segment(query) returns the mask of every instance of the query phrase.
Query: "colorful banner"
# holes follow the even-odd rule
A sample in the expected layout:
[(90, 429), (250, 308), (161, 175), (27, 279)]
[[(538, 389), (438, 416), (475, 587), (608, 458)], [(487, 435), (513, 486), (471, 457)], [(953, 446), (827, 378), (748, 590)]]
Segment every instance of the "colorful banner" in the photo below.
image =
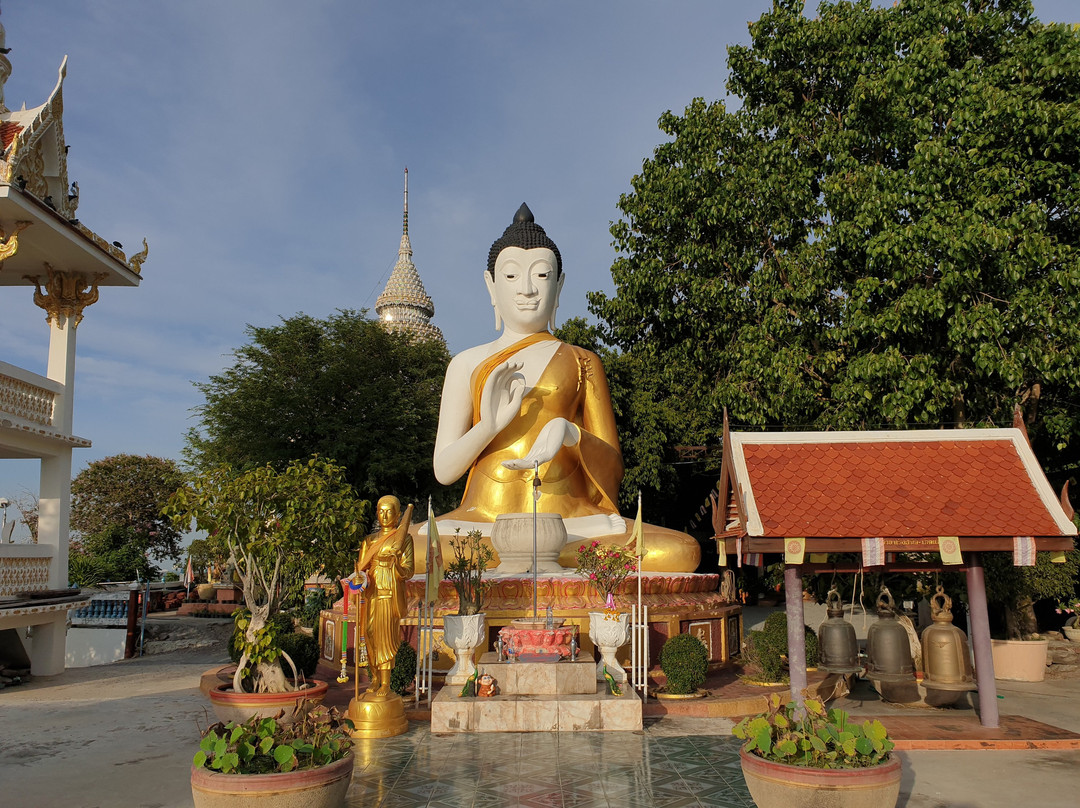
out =
[(958, 536), (939, 536), (938, 539), (940, 556), (944, 565), (959, 565), (963, 563)]
[(870, 567), (883, 566), (885, 562), (884, 540), (880, 537), (861, 538), (862, 550), (862, 567)]
[(801, 565), (804, 560), (806, 537), (790, 537), (785, 540), (785, 564), (794, 565)]
[(1034, 566), (1036, 562), (1036, 546), (1034, 537), (1030, 536), (1015, 536), (1013, 539), (1013, 562), (1014, 566)]
[(428, 529), (428, 547), (426, 567), (425, 601), (430, 604), (436, 602), (439, 596), (439, 585), (443, 578), (444, 567), (440, 539), (430, 497), (429, 498)]

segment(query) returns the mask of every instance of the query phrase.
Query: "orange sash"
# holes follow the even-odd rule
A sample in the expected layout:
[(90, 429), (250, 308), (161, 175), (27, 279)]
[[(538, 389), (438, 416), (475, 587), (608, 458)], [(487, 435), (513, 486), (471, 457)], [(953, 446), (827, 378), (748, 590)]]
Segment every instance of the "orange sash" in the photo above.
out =
[(520, 351), (539, 342), (558, 339), (548, 332), (544, 331), (530, 335), (507, 347), (498, 351), (479, 364), (473, 374), (472, 387), (472, 403), (473, 417), (472, 421), (474, 426), (480, 421), (480, 403), (483, 390), (487, 380), (493, 371), (504, 362)]

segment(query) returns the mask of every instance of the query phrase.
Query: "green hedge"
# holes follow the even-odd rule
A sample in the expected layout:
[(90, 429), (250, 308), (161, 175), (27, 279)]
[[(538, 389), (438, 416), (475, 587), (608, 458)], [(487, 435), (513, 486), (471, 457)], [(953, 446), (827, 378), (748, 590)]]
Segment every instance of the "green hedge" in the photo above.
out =
[(689, 634), (680, 634), (668, 639), (662, 647), (660, 655), (660, 666), (667, 680), (666, 691), (672, 694), (690, 694), (705, 682), (708, 666), (708, 650), (699, 638)]

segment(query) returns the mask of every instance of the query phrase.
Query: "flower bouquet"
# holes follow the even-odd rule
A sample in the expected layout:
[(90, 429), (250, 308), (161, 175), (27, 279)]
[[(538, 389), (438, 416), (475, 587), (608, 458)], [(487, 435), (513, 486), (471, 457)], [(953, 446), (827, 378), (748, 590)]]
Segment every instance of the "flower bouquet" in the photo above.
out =
[(605, 545), (594, 539), (591, 543), (581, 545), (577, 552), (577, 573), (587, 579), (600, 595), (604, 597), (605, 610), (615, 610), (614, 594), (625, 580), (636, 568), (636, 559), (629, 548), (617, 545)]

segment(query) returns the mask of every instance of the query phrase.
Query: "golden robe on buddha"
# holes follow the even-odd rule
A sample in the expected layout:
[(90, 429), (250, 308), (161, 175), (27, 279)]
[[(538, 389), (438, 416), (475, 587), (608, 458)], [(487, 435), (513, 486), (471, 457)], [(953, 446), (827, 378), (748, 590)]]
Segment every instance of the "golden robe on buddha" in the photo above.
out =
[[(617, 513), (616, 496), (624, 472), (606, 378), (599, 358), (589, 351), (562, 342), (537, 382), (523, 397), (520, 413), (481, 453), (471, 468), (461, 506), (444, 517), (462, 521), (493, 522), (498, 514), (532, 512), (533, 471), (505, 469), (502, 461), (521, 457), (528, 451), (542, 428), (554, 417), (567, 417), (581, 430), (577, 445), (562, 448), (550, 462), (542, 466), (540, 497), (536, 506), (538, 512), (558, 513), (565, 518)], [(546, 331), (527, 338), (490, 357), (478, 366), (472, 377), (474, 423), (478, 418), (480, 393), (490, 371), (530, 344), (557, 339)]]

